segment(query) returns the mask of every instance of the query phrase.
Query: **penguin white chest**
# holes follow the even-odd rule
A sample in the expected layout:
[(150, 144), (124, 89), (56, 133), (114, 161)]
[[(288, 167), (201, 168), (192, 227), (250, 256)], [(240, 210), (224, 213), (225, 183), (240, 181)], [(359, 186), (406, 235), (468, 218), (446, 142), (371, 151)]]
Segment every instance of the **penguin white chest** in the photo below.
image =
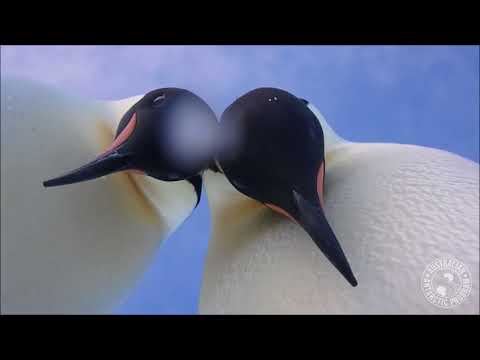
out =
[[(356, 288), (350, 287), (332, 267), (308, 236), (299, 226), (242, 196), (226, 190), (228, 184), (219, 184), (221, 176), (210, 173), (206, 176), (208, 195), (223, 188), (223, 195), (212, 195), (211, 204), (214, 219), (214, 228), (207, 259), (200, 308), (200, 313), (323, 313), (327, 314), (386, 313), (477, 313), (479, 304), (478, 288), (479, 240), (478, 165), (448, 152), (416, 146), (389, 144), (347, 144), (333, 151), (327, 159), (325, 187), (326, 215), (351, 263), (359, 284)], [(446, 256), (455, 257), (467, 266), (472, 276), (472, 291), (464, 303), (450, 310), (437, 308), (427, 301), (422, 291), (422, 273), (432, 260)], [(248, 213), (233, 210), (230, 217), (224, 208), (228, 202), (233, 206), (241, 207), (250, 202)]]

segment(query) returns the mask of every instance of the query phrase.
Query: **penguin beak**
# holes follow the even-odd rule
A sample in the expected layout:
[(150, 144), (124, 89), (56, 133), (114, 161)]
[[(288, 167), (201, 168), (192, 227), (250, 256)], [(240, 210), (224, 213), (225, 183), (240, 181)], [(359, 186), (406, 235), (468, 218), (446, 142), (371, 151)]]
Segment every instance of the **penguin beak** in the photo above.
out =
[(357, 286), (357, 281), (354, 276), (350, 266), (342, 249), (333, 231), (328, 223), (323, 210), (320, 205), (313, 205), (305, 199), (293, 189), (293, 195), (297, 210), (297, 216), (294, 217), (310, 236), (322, 252), (335, 267), (353, 287)]
[(59, 177), (43, 182), (44, 187), (50, 187), (71, 184), (94, 179), (100, 177), (131, 168), (130, 161), (131, 155), (118, 152), (119, 147), (129, 138), (136, 126), (137, 118), (136, 112), (133, 114), (126, 126), (109, 147), (93, 161), (81, 167)]
[(69, 172), (68, 173), (50, 180), (43, 182), (44, 187), (50, 187), (71, 184), (94, 179), (110, 174), (124, 170), (129, 169), (129, 161), (130, 155), (126, 154), (120, 154), (116, 151), (103, 154), (93, 161), (79, 168)]

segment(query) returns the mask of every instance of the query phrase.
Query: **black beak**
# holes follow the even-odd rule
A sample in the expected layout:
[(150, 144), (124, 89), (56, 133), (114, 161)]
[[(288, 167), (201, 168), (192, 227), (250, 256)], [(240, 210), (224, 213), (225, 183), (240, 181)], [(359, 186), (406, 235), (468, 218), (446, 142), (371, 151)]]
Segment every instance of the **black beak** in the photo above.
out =
[(68, 173), (50, 180), (43, 182), (44, 187), (50, 187), (71, 184), (94, 179), (110, 174), (124, 170), (126, 170), (130, 167), (128, 159), (131, 157), (127, 154), (119, 154), (118, 152), (114, 151), (101, 156), (89, 163), (79, 168), (69, 172)]
[(313, 205), (302, 197), (301, 195), (294, 190), (293, 195), (297, 208), (297, 220), (310, 236), (322, 252), (335, 267), (353, 287), (357, 286), (357, 281), (354, 276), (350, 266), (342, 249), (325, 216), (322, 208), (318, 205)]

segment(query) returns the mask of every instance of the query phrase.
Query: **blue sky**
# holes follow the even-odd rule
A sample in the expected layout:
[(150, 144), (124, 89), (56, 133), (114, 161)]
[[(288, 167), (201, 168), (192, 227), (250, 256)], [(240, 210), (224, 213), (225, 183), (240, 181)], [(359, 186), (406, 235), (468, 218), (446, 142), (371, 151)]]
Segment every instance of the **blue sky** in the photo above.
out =
[[(479, 162), (479, 46), (118, 46), (1, 46), (1, 73), (22, 76), (54, 85), (74, 94), (95, 99), (116, 99), (141, 94), (156, 88), (171, 86), (187, 88), (206, 100), (218, 115), (239, 96), (252, 89), (262, 86), (280, 87), (308, 100), (317, 106), (335, 130), (342, 136), (353, 141), (408, 143), (444, 149)], [(162, 245), (153, 264), (119, 313), (196, 313), (203, 265), (210, 230), (208, 205), (205, 196), (194, 214)]]

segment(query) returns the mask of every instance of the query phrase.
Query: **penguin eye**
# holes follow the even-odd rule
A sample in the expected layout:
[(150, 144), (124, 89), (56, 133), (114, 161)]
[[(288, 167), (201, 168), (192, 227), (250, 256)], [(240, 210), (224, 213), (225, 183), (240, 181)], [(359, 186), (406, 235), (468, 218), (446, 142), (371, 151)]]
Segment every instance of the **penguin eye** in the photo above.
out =
[(163, 94), (161, 94), (153, 100), (153, 105), (156, 106), (162, 104), (166, 97), (165, 94), (161, 93)]

